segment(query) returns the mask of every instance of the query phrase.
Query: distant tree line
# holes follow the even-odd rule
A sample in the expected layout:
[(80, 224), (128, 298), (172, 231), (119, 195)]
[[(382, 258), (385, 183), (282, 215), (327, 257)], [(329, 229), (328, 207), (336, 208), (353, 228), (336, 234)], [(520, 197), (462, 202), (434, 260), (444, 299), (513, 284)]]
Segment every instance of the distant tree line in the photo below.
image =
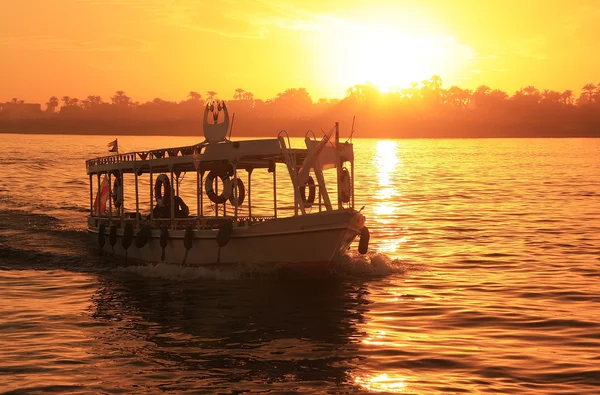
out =
[[(383, 92), (371, 84), (356, 84), (348, 89), (344, 99), (320, 99), (315, 102), (305, 88), (288, 89), (267, 100), (258, 99), (250, 92), (238, 87), (233, 93), (233, 100), (227, 101), (230, 110), (244, 119), (238, 130), (242, 134), (274, 134), (266, 128), (291, 128), (294, 134), (305, 133), (304, 128), (324, 127), (336, 120), (342, 120), (346, 127), (354, 115), (357, 119), (358, 130), (356, 136), (367, 137), (495, 137), (542, 136), (600, 136), (600, 84), (587, 83), (583, 87), (578, 98), (571, 89), (560, 92), (548, 89), (541, 91), (533, 86), (526, 86), (512, 94), (483, 85), (474, 90), (466, 89), (454, 85), (444, 89), (440, 76), (434, 76), (419, 83), (413, 82), (410, 87)], [(23, 125), (43, 132), (63, 128), (67, 131), (78, 128), (84, 132), (98, 132), (98, 121), (106, 128), (115, 128), (123, 132), (143, 134), (145, 130), (153, 134), (190, 134), (184, 130), (197, 124), (206, 101), (219, 99), (217, 92), (207, 91), (205, 96), (196, 91), (191, 91), (184, 100), (177, 102), (159, 98), (143, 103), (135, 101), (123, 91), (118, 91), (105, 102), (100, 96), (90, 95), (83, 99), (52, 96), (45, 104), (45, 111), (40, 110), (35, 122), (18, 121), (5, 115), (25, 102), (16, 98), (0, 106), (0, 122), (0, 131), (19, 131)]]

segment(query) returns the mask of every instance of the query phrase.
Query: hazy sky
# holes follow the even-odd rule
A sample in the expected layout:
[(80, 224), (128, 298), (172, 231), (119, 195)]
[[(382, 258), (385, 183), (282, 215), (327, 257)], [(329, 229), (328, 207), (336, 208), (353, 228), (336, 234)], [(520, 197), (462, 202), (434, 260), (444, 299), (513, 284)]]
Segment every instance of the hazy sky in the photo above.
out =
[(582, 0), (570, 2), (562, 0), (429, 0), (411, 1), (299, 0), (261, 1), (127, 0), (0, 0), (0, 102), (15, 97), (29, 101), (44, 102), (52, 95), (82, 98), (90, 94), (102, 95), (105, 100), (116, 90), (124, 90), (136, 100), (144, 101), (159, 97), (169, 100), (181, 100), (193, 89), (205, 96), (207, 90), (213, 90), (227, 100), (238, 86), (254, 93), (256, 97), (269, 98), (289, 87), (306, 87), (314, 98), (342, 96), (350, 85), (371, 81), (384, 90), (422, 80), (436, 73), (442, 77), (445, 87), (455, 84), (470, 88), (485, 84), (513, 93), (521, 86), (534, 85), (540, 89), (574, 89), (577, 93), (586, 82), (600, 83), (600, 0)]

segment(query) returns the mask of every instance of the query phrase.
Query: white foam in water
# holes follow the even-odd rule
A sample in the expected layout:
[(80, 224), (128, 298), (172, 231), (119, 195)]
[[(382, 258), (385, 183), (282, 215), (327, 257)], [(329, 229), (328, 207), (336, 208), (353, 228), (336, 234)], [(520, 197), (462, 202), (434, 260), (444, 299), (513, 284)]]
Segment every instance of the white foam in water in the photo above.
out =
[[(244, 278), (256, 278), (275, 277), (281, 274), (280, 265), (269, 264), (261, 265), (239, 264), (235, 266), (215, 267), (194, 267), (163, 263), (123, 267), (118, 270), (146, 277), (154, 277), (177, 281), (200, 279), (227, 280), (236, 280)], [(401, 274), (407, 271), (409, 266), (397, 259), (393, 259), (382, 253), (370, 253), (366, 255), (352, 254), (346, 254), (335, 260), (329, 270), (321, 275), (333, 277), (382, 277), (394, 274)]]
[(150, 265), (142, 265), (130, 266), (122, 268), (123, 271), (137, 274), (146, 277), (155, 277), (179, 281), (184, 280), (203, 279), (230, 280), (239, 279), (242, 273), (234, 267), (221, 268), (215, 269), (203, 267), (194, 267), (163, 263)]
[(393, 259), (383, 253), (372, 252), (365, 255), (356, 254), (345, 254), (333, 262), (333, 273), (340, 275), (345, 275), (353, 277), (358, 277), (385, 276), (393, 274), (401, 274), (407, 271), (407, 265), (397, 259)]
[(252, 265), (240, 263), (234, 266), (230, 265), (221, 267), (210, 267), (184, 266), (175, 264), (160, 263), (156, 264), (142, 265), (124, 267), (119, 269), (121, 271), (132, 273), (147, 277), (154, 277), (178, 281), (201, 279), (226, 280), (235, 280), (243, 278), (255, 278), (268, 277), (277, 273), (279, 269), (278, 265)]

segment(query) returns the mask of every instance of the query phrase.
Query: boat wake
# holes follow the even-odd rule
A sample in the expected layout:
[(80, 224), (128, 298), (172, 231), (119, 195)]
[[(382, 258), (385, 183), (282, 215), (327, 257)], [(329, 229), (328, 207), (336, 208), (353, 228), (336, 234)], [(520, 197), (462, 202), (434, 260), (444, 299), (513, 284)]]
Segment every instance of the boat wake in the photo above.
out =
[[(246, 279), (307, 277), (289, 270), (286, 264), (282, 263), (266, 264), (259, 265), (255, 264), (250, 265), (241, 263), (236, 265), (204, 267), (195, 267), (161, 263), (156, 264), (127, 266), (121, 267), (114, 270), (126, 273), (133, 273), (140, 276), (161, 278), (176, 281), (185, 281), (197, 279), (232, 280)], [(402, 274), (417, 267), (403, 262), (397, 259), (393, 259), (382, 253), (372, 253), (367, 255), (347, 254), (335, 260), (327, 270), (319, 275), (319, 277), (330, 278), (379, 278), (395, 274)]]
[[(133, 275), (158, 278), (174, 281), (186, 281), (202, 279), (223, 280), (257, 279), (268, 278), (295, 278), (297, 273), (288, 271), (286, 263), (252, 265), (241, 263), (235, 265), (196, 267), (163, 263), (140, 265), (127, 265), (108, 254), (99, 252), (90, 242), (87, 232), (73, 230), (63, 226), (57, 217), (15, 210), (0, 210), (0, 268), (8, 270), (67, 270), (83, 272), (112, 273), (119, 275)], [(365, 255), (350, 253), (337, 258), (324, 273), (320, 273), (318, 277), (346, 279), (369, 279), (404, 273), (411, 270), (419, 270), (419, 266), (394, 259), (382, 253), (372, 252)]]

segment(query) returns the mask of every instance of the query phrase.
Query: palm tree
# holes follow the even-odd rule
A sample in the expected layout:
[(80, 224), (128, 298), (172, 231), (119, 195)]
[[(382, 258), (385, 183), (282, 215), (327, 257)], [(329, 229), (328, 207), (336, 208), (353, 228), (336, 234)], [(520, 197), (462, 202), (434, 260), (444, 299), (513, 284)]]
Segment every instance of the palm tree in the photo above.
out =
[(54, 113), (59, 104), (59, 100), (56, 96), (51, 96), (46, 104), (47, 106), (47, 111), (51, 113)]
[(573, 91), (571, 90), (565, 90), (561, 95), (562, 100), (565, 105), (571, 105), (573, 101)]
[(589, 83), (585, 85), (584, 85), (582, 89), (587, 95), (588, 97), (588, 104), (591, 104), (592, 100), (592, 96), (594, 92), (596, 89), (596, 85), (593, 84), (593, 83)]
[(200, 94), (199, 93), (194, 91), (190, 91), (188, 95), (189, 98), (194, 101), (200, 101), (202, 99)]
[(474, 95), (479, 95), (484, 96), (491, 92), (492, 91), (490, 87), (486, 85), (481, 85), (475, 90)]
[(494, 90), (490, 92), (489, 97), (498, 100), (504, 100), (508, 99), (508, 94), (505, 92), (499, 89), (494, 89)]
[(492, 90), (489, 86), (485, 85), (480, 85), (475, 91), (472, 96), (473, 100), (476, 103), (474, 104), (479, 106), (483, 105), (489, 102), (489, 97), (488, 96)]
[(432, 90), (436, 91), (441, 89), (442, 84), (442, 80), (440, 76), (437, 75), (433, 75), (430, 80), (429, 86)]
[(211, 91), (207, 91), (207, 95), (209, 96), (208, 99), (209, 101), (213, 101), (215, 98), (217, 94), (217, 92)]
[(561, 94), (557, 91), (545, 89), (542, 93), (543, 100), (544, 102), (553, 103), (559, 103), (561, 98)]
[(115, 95), (111, 97), (113, 104), (124, 105), (126, 106), (130, 104), (130, 97), (126, 96), (124, 91), (116, 91)]
[(453, 106), (458, 107), (460, 106), (460, 100), (461, 102), (460, 96), (463, 90), (459, 87), (454, 85), (447, 89), (447, 96), (449, 100), (449, 101)]
[(529, 96), (536, 96), (540, 94), (539, 90), (533, 86), (525, 86), (527, 87), (523, 88), (523, 92)]
[(90, 102), (89, 103), (90, 108), (91, 106), (98, 105), (102, 103), (102, 100), (100, 96), (89, 95), (86, 99)]
[(239, 100), (243, 99), (242, 98), (242, 94), (245, 92), (244, 89), (240, 88), (237, 88), (235, 91), (234, 95), (234, 99)]

